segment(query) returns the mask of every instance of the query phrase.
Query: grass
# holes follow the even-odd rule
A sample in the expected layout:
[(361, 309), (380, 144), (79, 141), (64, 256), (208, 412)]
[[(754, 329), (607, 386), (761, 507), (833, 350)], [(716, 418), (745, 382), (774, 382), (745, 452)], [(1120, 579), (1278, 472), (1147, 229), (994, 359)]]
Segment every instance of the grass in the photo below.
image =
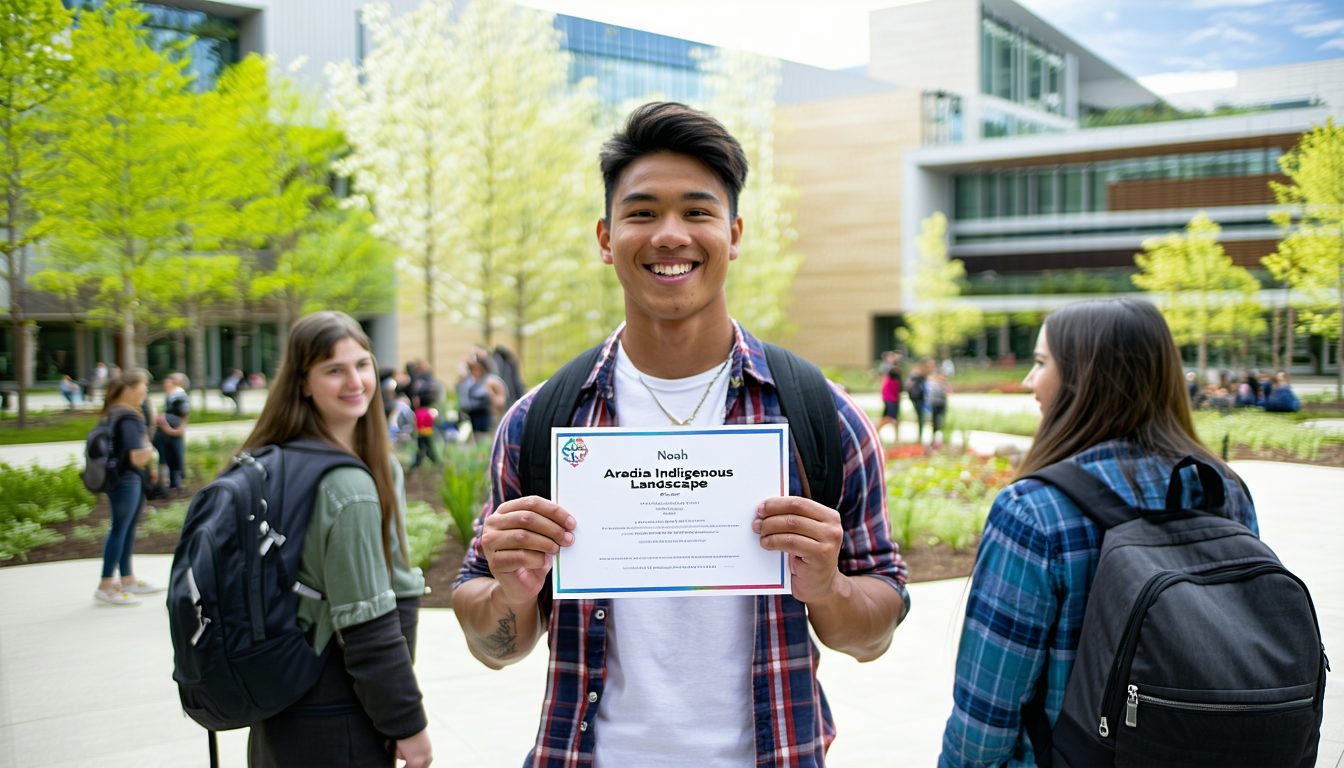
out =
[(917, 543), (932, 546), (943, 542), (958, 551), (972, 548), (982, 530), (994, 495), (1009, 482), (1011, 473), (1007, 459), (979, 457), (969, 454), (941, 454), (894, 459), (887, 467), (888, 514), (894, 540), (902, 548)]
[(453, 521), (448, 515), (436, 512), (431, 505), (425, 502), (413, 502), (408, 505), (406, 523), (408, 541), (407, 545), (411, 567), (418, 567), (424, 570), (429, 568), (433, 555), (442, 549), (447, 531)]
[(949, 433), (954, 432), (980, 431), (1033, 437), (1040, 420), (1039, 414), (1030, 412), (1016, 412), (1006, 413), (974, 408), (958, 408), (954, 402), (949, 406), (946, 418), (946, 426)]
[[(7, 445), (77, 441), (83, 441), (100, 418), (97, 413), (79, 411), (77, 412), (61, 412), (47, 416), (34, 416), (32, 421), (36, 422), (21, 430), (16, 427), (8, 426), (0, 431), (0, 445)], [(201, 424), (240, 420), (256, 417), (246, 416), (235, 419), (232, 412), (221, 412), (208, 411), (192, 413), (190, 424)]]
[(137, 531), (137, 538), (144, 538), (151, 535), (166, 534), (177, 534), (181, 532), (189, 505), (189, 501), (184, 500), (170, 503), (146, 506)]

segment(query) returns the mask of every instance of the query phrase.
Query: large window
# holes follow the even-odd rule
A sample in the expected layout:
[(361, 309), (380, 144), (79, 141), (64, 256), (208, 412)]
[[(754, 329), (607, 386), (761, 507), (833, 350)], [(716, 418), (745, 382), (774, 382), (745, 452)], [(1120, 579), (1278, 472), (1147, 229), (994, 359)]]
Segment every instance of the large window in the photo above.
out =
[(571, 54), (569, 79), (572, 84), (586, 77), (595, 77), (599, 96), (608, 103), (618, 104), (630, 99), (641, 99), (656, 91), (663, 99), (693, 103), (702, 102), (706, 93), (700, 63), (713, 49), (685, 40), (564, 15), (556, 15), (554, 25), (561, 33), (561, 46)]
[(958, 174), (954, 180), (955, 218), (961, 220), (1108, 210), (1108, 190), (1111, 184), (1130, 181), (1266, 175), (1276, 173), (1281, 152), (1277, 147), (1234, 151), (1148, 157), (1084, 164), (1037, 167), (978, 173)]
[[(185, 50), (185, 55), (190, 58), (189, 73), (194, 76), (193, 89), (199, 92), (211, 90), (226, 67), (239, 61), (238, 39), (239, 27), (237, 20), (207, 13), (142, 2), (137, 5), (148, 15), (142, 25), (149, 30), (152, 44), (162, 49), (194, 38)], [(67, 7), (80, 8), (101, 7), (106, 0), (62, 0)]]
[(1008, 24), (986, 16), (982, 21), (982, 93), (1030, 106), (1055, 114), (1064, 114), (1063, 74), (1066, 62), (1063, 55)]

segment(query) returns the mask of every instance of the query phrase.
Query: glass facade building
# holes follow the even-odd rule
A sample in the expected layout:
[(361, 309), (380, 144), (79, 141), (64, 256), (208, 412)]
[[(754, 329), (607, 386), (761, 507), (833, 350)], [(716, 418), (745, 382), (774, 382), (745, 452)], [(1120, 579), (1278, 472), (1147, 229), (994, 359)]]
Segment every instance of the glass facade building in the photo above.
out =
[[(237, 20), (194, 10), (188, 10), (144, 2), (138, 6), (149, 15), (142, 24), (150, 31), (152, 43), (161, 49), (191, 40), (185, 51), (190, 60), (188, 71), (194, 78), (192, 86), (198, 93), (211, 90), (226, 67), (239, 61), (239, 26)], [(95, 8), (103, 5), (104, 0), (62, 0), (67, 8)]]
[(1063, 96), (1065, 61), (1063, 54), (1027, 35), (1008, 24), (995, 19), (986, 12), (982, 20), (982, 60), (981, 92), (1058, 115), (1064, 115), (1064, 100)]
[(571, 54), (569, 81), (575, 83), (588, 76), (596, 79), (598, 95), (607, 103), (619, 104), (629, 99), (639, 99), (657, 92), (665, 100), (689, 103), (704, 103), (706, 91), (700, 64), (715, 48), (685, 40), (564, 15), (556, 15), (554, 25), (561, 33), (561, 47)]
[(1231, 151), (1168, 155), (1082, 164), (1058, 165), (1012, 169), (1001, 171), (957, 174), (954, 181), (954, 219), (962, 220), (1104, 211), (1108, 210), (1108, 188), (1113, 184), (1133, 181), (1269, 175), (1278, 173), (1278, 161), (1281, 151), (1275, 147)]

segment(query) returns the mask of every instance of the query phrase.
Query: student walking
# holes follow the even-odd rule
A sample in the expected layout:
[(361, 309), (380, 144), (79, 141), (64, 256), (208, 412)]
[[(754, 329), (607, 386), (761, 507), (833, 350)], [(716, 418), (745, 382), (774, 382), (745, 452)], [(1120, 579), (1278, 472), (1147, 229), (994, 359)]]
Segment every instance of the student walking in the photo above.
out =
[(241, 392), (248, 388), (248, 383), (241, 370), (235, 369), (221, 381), (220, 390), (222, 396), (233, 401), (234, 407), (233, 415), (237, 418), (241, 413)]
[[(1057, 722), (1079, 646), (1084, 614), (1098, 562), (1103, 531), (1055, 486), (1024, 478), (1000, 491), (991, 508), (977, 555), (956, 667), (955, 706), (945, 728), (940, 767), (1036, 765), (1023, 713), (1030, 705), (1042, 708), (1051, 727)], [(1149, 304), (1127, 298), (1075, 304), (1050, 314), (1039, 334), (1033, 367), (1024, 382), (1041, 406), (1042, 418), (1033, 443), (1017, 472), (1020, 478), (1059, 462), (1069, 462), (1097, 478), (1128, 505), (1156, 511), (1168, 508), (1167, 495), (1172, 470), (1182, 457), (1193, 456), (1214, 468), (1226, 499), (1223, 514), (1257, 532), (1256, 513), (1236, 474), (1196, 438), (1178, 349), (1161, 314)], [(1188, 509), (1214, 492), (1192, 481), (1184, 484), (1181, 504)]]
[(938, 449), (946, 438), (944, 430), (944, 423), (948, 400), (948, 396), (951, 390), (947, 377), (943, 372), (937, 372), (926, 383), (926, 394), (925, 403), (929, 412), (931, 423), (931, 444), (933, 448)]
[(101, 417), (112, 429), (109, 457), (115, 461), (119, 479), (116, 487), (107, 493), (111, 511), (111, 522), (103, 550), (103, 565), (100, 584), (94, 594), (94, 599), (107, 604), (122, 606), (138, 605), (141, 601), (138, 595), (162, 592), (165, 588), (136, 578), (132, 565), (132, 553), (136, 537), (135, 528), (145, 500), (143, 470), (153, 459), (154, 449), (147, 439), (147, 423), (141, 407), (147, 396), (149, 375), (141, 369), (130, 369), (108, 380)]
[(884, 371), (882, 376), (881, 397), (883, 404), (883, 414), (875, 429), (880, 434), (883, 428), (888, 424), (893, 424), (896, 436), (896, 442), (899, 443), (900, 396), (902, 389), (902, 371), (897, 362), (897, 356), (895, 352), (886, 352), (883, 356), (883, 365)]
[(917, 420), (918, 426), (916, 444), (922, 444), (922, 435), (927, 416), (926, 403), (927, 381), (934, 365), (932, 359), (925, 359), (916, 364), (912, 370), (912, 374), (905, 388)]
[(404, 759), (408, 768), (425, 768), (433, 759), (422, 698), (412, 667), (423, 575), (408, 564), (403, 474), (391, 451), (376, 369), (368, 338), (353, 319), (340, 312), (319, 312), (298, 320), (290, 332), (288, 348), (257, 425), (242, 448), (250, 451), (299, 439), (316, 440), (360, 458), (367, 467), (342, 467), (328, 471), (318, 484), (302, 546), (296, 581), (320, 593), (321, 599), (299, 600), (299, 624), (308, 631), (315, 654), (327, 653), (327, 662), (315, 686), (292, 707), (250, 728), (249, 768), (394, 766), (395, 759)]
[(185, 430), (190, 417), (190, 401), (187, 389), (190, 380), (183, 373), (172, 373), (164, 379), (163, 386), (165, 397), (164, 411), (155, 418), (156, 428), (153, 443), (158, 452), (160, 469), (158, 475), (160, 483), (167, 476), (170, 490), (180, 491), (185, 467)]

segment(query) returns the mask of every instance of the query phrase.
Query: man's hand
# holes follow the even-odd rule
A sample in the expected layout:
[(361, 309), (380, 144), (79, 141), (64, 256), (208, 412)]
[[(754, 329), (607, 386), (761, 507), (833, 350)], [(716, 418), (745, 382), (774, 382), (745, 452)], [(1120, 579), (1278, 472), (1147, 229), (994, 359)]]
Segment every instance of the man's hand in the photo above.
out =
[(561, 507), (544, 498), (529, 496), (505, 502), (485, 518), (481, 536), (481, 545), (492, 573), (498, 582), (505, 604), (524, 605), (536, 599), (552, 566), (552, 556), (560, 552), (560, 547), (573, 545), (576, 520)]
[(405, 768), (428, 768), (432, 761), (432, 750), (427, 728), (406, 739), (396, 741), (396, 759), (404, 761)]
[(751, 530), (761, 535), (760, 545), (767, 550), (791, 553), (792, 595), (803, 603), (823, 602), (834, 596), (840, 576), (838, 569), (838, 556), (844, 536), (839, 513), (809, 499), (791, 496), (771, 498), (759, 505)]

